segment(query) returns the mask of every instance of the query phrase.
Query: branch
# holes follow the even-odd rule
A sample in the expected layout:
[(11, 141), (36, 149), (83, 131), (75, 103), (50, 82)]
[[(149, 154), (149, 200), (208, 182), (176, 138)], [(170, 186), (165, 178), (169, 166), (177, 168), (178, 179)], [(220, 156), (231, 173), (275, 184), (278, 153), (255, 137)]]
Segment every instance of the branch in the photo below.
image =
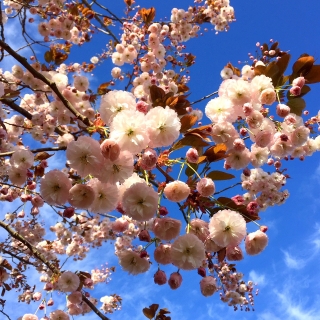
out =
[(172, 181), (170, 182), (175, 181), (167, 172), (166, 172), (157, 164), (156, 167), (165, 177), (168, 183), (168, 181)]
[[(7, 231), (12, 237), (19, 241), (27, 247), (33, 254), (33, 255), (49, 268), (54, 274), (59, 274), (61, 273), (59, 269), (51, 263), (45, 259), (45, 257), (30, 243), (23, 237), (9, 226), (2, 221), (0, 221), (0, 227), (1, 227)], [(110, 320), (109, 318), (102, 314), (90, 300), (83, 294), (82, 295), (82, 299), (99, 317), (103, 320)]]
[(62, 94), (59, 90), (55, 82), (50, 81), (42, 74), (36, 70), (28, 63), (26, 58), (23, 57), (17, 53), (6, 43), (4, 41), (0, 40), (0, 46), (6, 51), (16, 60), (22, 65), (36, 78), (40, 80), (47, 85), (48, 85), (61, 101), (64, 105), (78, 120), (82, 121), (85, 125), (90, 126), (92, 126), (92, 122), (86, 117), (84, 116), (75, 109), (72, 105)]
[(215, 192), (214, 195), (220, 194), (221, 193), (234, 187), (238, 185), (241, 185), (243, 183), (239, 182), (235, 184), (226, 188), (221, 190), (222, 191)]
[[(94, 17), (100, 24), (103, 29), (105, 29), (108, 34), (113, 38), (115, 42), (119, 43), (120, 42), (117, 38), (103, 22), (96, 14)], [(91, 10), (92, 10), (92, 6), (85, 0), (82, 0), (83, 3)]]
[(192, 105), (196, 103), (200, 102), (211, 97), (212, 96), (219, 93), (217, 92), (219, 91), (216, 91), (212, 93), (203, 97), (202, 98), (191, 103), (189, 104)]
[[(46, 151), (53, 151), (66, 150), (66, 147), (46, 147), (42, 148), (35, 149), (29, 150), (33, 153), (36, 153)], [(14, 151), (8, 151), (10, 152), (0, 153), (0, 158), (3, 157), (7, 156), (11, 156), (11, 155), (16, 152)]]
[[(22, 108), (13, 101), (9, 99), (3, 98), (1, 98), (0, 101), (7, 105), (15, 111), (26, 117), (27, 119), (32, 120), (33, 115), (26, 110)], [(61, 136), (65, 134), (66, 133), (68, 133), (62, 129), (58, 127), (55, 127), (54, 132)]]
[(6, 254), (10, 255), (10, 256), (15, 258), (24, 264), (26, 264), (34, 266), (33, 263), (30, 262), (22, 257), (20, 257), (17, 255), (3, 248), (2, 247), (1, 251)]

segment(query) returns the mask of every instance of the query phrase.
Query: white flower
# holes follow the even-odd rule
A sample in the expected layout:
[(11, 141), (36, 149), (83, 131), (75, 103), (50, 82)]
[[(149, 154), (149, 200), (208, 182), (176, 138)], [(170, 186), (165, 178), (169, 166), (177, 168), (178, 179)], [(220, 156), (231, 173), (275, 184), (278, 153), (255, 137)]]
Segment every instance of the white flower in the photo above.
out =
[(99, 112), (100, 112), (101, 118), (107, 125), (110, 125), (115, 115), (124, 110), (136, 110), (136, 99), (133, 94), (125, 91), (119, 91), (115, 90), (111, 91), (104, 95), (101, 101)]
[(153, 148), (158, 147), (162, 147), (171, 145), (179, 136), (180, 132), (181, 124), (177, 114), (175, 111), (166, 106), (166, 108), (156, 107), (150, 110), (146, 115), (147, 129), (150, 141), (149, 146)]
[(132, 153), (136, 153), (140, 152), (148, 146), (149, 140), (146, 130), (146, 123), (147, 121), (144, 114), (135, 110), (125, 110), (115, 116), (110, 127), (110, 138), (117, 142), (121, 149), (122, 150), (127, 150)]

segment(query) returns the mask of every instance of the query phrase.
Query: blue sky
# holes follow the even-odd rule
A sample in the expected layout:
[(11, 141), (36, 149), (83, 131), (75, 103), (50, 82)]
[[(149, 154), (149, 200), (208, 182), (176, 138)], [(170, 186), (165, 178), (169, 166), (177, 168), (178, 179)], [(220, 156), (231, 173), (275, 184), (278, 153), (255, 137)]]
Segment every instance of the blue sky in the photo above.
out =
[[(285, 205), (271, 208), (261, 214), (261, 224), (268, 226), (269, 245), (261, 255), (253, 257), (246, 256), (242, 262), (237, 264), (237, 269), (245, 274), (245, 279), (257, 282), (260, 293), (255, 299), (255, 312), (234, 312), (233, 309), (220, 302), (217, 294), (208, 298), (203, 297), (199, 290), (200, 278), (196, 271), (182, 272), (183, 284), (178, 290), (172, 291), (167, 285), (159, 287), (153, 284), (153, 275), (156, 269), (154, 264), (147, 274), (135, 276), (126, 275), (121, 270), (113, 253), (113, 247), (110, 243), (98, 250), (93, 250), (84, 268), (82, 262), (69, 265), (70, 270), (90, 270), (107, 262), (110, 266), (117, 265), (116, 270), (109, 285), (98, 285), (94, 297), (116, 293), (123, 297), (123, 310), (110, 316), (111, 319), (143, 319), (142, 308), (152, 303), (159, 303), (160, 307), (167, 308), (172, 312), (172, 319), (237, 319), (278, 320), (282, 319), (305, 320), (320, 320), (320, 313), (318, 309), (320, 302), (320, 270), (318, 266), (320, 262), (320, 220), (319, 216), (320, 160), (319, 153), (301, 162), (300, 160), (288, 161), (284, 165), (292, 179), (288, 179), (286, 187), (290, 191), (290, 196)], [(237, 21), (231, 24), (230, 29), (227, 33), (206, 32), (203, 37), (186, 42), (187, 50), (196, 56), (196, 63), (190, 70), (191, 81), (188, 85), (191, 89), (190, 101), (194, 101), (216, 90), (221, 82), (220, 71), (229, 61), (236, 66), (238, 60), (248, 61), (248, 52), (254, 53), (256, 42), (268, 42), (271, 38), (279, 41), (281, 49), (285, 51), (290, 50), (293, 62), (302, 53), (309, 53), (317, 59), (319, 65), (320, 49), (319, 39), (320, 25), (319, 15), (320, 9), (320, 0), (310, 0), (306, 2), (291, 0), (260, 2), (252, 0), (243, 1), (231, 0), (231, 4), (235, 9)], [(156, 18), (170, 16), (171, 7), (186, 8), (193, 1), (162, 1), (160, 6), (157, 0), (136, 0), (143, 7), (155, 6), (157, 10)], [(90, 57), (99, 53), (101, 48), (108, 39), (98, 36), (97, 41), (80, 48), (77, 59), (89, 61)], [(307, 96), (307, 109), (312, 114), (318, 113), (320, 85), (312, 85), (311, 91)], [(94, 72), (92, 83), (109, 81), (110, 64), (106, 62)], [(26, 312), (35, 312), (36, 304), (27, 305), (19, 304), (19, 311), (13, 315), (17, 317)], [(109, 6), (121, 17), (123, 1), (113, 1)], [(203, 110), (206, 104), (206, 100), (196, 106)], [(9, 304), (16, 307), (12, 292)], [(222, 162), (218, 162), (213, 169), (222, 169)], [(165, 268), (168, 275), (175, 268)], [(42, 213), (43, 219), (47, 219), (48, 212)], [(84, 319), (97, 319), (92, 314)], [(57, 304), (63, 305), (63, 299), (59, 299)], [(10, 35), (15, 33), (12, 29), (7, 31)], [(252, 224), (249, 229), (257, 230)], [(169, 210), (178, 210), (171, 206)], [(4, 210), (11, 210), (7, 205)], [(225, 195), (233, 196), (234, 192)], [(217, 191), (220, 186), (217, 182)]]

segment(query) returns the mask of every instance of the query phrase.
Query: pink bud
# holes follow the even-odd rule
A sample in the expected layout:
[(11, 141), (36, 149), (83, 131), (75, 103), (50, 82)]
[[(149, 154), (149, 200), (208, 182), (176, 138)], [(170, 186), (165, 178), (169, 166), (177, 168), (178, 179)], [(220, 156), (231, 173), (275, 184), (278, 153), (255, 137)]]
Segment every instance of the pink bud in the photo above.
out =
[(244, 113), (246, 117), (251, 115), (252, 111), (253, 111), (253, 107), (252, 104), (248, 103), (246, 103), (242, 106), (244, 107), (242, 108)]
[(142, 156), (139, 163), (141, 168), (145, 170), (151, 170), (155, 168), (156, 167), (157, 159), (158, 158), (157, 155), (156, 151), (150, 148), (147, 148)]
[(167, 278), (165, 272), (161, 270), (158, 270), (154, 275), (154, 283), (160, 285), (162, 285), (166, 283), (167, 282)]
[(159, 208), (159, 214), (162, 216), (166, 216), (168, 213), (168, 211), (166, 207), (162, 206)]
[(245, 144), (243, 140), (239, 138), (238, 138), (234, 140), (233, 145), (234, 150), (242, 152), (240, 151), (243, 151), (245, 148)]
[(299, 96), (301, 93), (301, 88), (298, 86), (292, 86), (294, 87), (290, 88), (290, 94), (294, 96)]
[(75, 212), (75, 209), (72, 207), (67, 207), (63, 212), (63, 217), (68, 218), (74, 217), (73, 216)]
[(169, 283), (170, 288), (174, 290), (180, 287), (182, 282), (182, 276), (177, 272), (175, 272), (171, 274), (169, 279), (168, 281), (168, 285)]
[(36, 292), (33, 294), (33, 298), (35, 301), (39, 301), (40, 300), (42, 295), (41, 294), (40, 292)]
[(203, 178), (197, 183), (196, 188), (196, 189), (200, 194), (200, 195), (204, 197), (208, 197), (214, 194), (215, 190), (215, 185), (212, 179), (210, 178)]
[(151, 238), (149, 233), (148, 230), (141, 230), (139, 234), (139, 236), (138, 236), (140, 241), (149, 242), (151, 241)]
[(50, 298), (47, 303), (47, 306), (53, 306), (54, 304), (54, 300), (51, 298)]
[(202, 279), (200, 282), (200, 286), (201, 292), (205, 297), (213, 295), (217, 290), (216, 280), (212, 276), (208, 276), (203, 278)]
[(197, 163), (199, 158), (198, 151), (194, 148), (189, 148), (186, 154), (186, 157), (189, 163)]
[(47, 291), (51, 291), (53, 288), (53, 284), (51, 283), (45, 283), (44, 290)]
[(232, 247), (234, 246), (228, 246), (226, 249), (226, 258), (230, 261), (239, 261), (243, 259), (243, 253), (240, 247), (238, 246)]
[(34, 206), (33, 208), (32, 206), (31, 213), (33, 215), (38, 215), (39, 213), (39, 208)]
[(256, 231), (248, 234), (245, 240), (245, 248), (248, 255), (256, 255), (260, 253), (264, 250), (268, 243), (268, 239), (267, 235), (263, 232), (259, 230)]
[(205, 268), (201, 267), (198, 268), (198, 273), (201, 277), (205, 277), (206, 276), (206, 272)]
[(260, 226), (260, 231), (264, 232), (265, 234), (267, 232), (268, 228), (267, 226)]

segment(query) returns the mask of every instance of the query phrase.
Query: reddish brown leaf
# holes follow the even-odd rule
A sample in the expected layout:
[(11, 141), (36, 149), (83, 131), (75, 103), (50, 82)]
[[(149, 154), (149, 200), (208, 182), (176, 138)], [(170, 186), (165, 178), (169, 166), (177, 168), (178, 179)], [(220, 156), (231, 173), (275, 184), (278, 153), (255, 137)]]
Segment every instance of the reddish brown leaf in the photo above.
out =
[(34, 158), (34, 160), (39, 161), (45, 160), (53, 156), (55, 154), (49, 154), (46, 152), (40, 152), (36, 154)]
[(219, 262), (223, 262), (224, 258), (225, 260), (226, 254), (226, 248), (224, 248), (218, 251), (218, 260)]
[(104, 82), (106, 83), (102, 83), (98, 88), (97, 92), (99, 95), (103, 95), (109, 92), (110, 91), (112, 90), (108, 89), (109, 85), (110, 87), (110, 82)]
[(231, 69), (232, 70), (234, 75), (236, 75), (240, 77), (241, 76), (241, 72), (240, 69), (239, 69), (235, 67), (229, 62), (226, 66), (226, 67)]
[(12, 270), (12, 267), (10, 263), (5, 259), (4, 259), (1, 264), (1, 267), (3, 267), (9, 270)]
[(231, 174), (221, 171), (212, 171), (209, 173), (205, 175), (213, 180), (229, 180), (235, 178), (235, 176)]
[(181, 127), (180, 132), (183, 133), (190, 129), (197, 121), (198, 117), (196, 115), (192, 115), (189, 114), (185, 115), (180, 119), (181, 125)]
[(157, 85), (152, 85), (150, 88), (150, 96), (154, 107), (159, 106), (165, 106), (165, 100), (164, 102), (165, 95), (166, 95), (164, 90), (162, 88), (155, 86)]
[(186, 92), (189, 91), (189, 87), (184, 84), (178, 84), (178, 93)]
[(306, 81), (309, 84), (316, 83), (320, 82), (320, 65), (313, 65), (310, 71), (305, 75)]
[(210, 145), (209, 144), (209, 143), (203, 140), (203, 138), (198, 134), (190, 134), (188, 133), (180, 140), (175, 143), (171, 149), (171, 151), (180, 149), (181, 148), (185, 146), (191, 146), (196, 148), (206, 146)]
[(207, 157), (207, 161), (212, 162), (219, 161), (229, 156), (226, 153), (227, 148), (225, 144), (217, 144), (217, 145), (210, 147), (205, 151), (203, 155), (204, 155)]
[(300, 74), (304, 74), (308, 73), (311, 69), (315, 61), (314, 57), (309, 55), (303, 55), (295, 62), (292, 68), (293, 69), (293, 73), (299, 76)]
[(266, 67), (261, 65), (257, 65), (259, 66), (254, 67), (254, 72), (255, 76), (265, 74)]
[(154, 20), (156, 12), (154, 7), (152, 7), (148, 9), (144, 8), (141, 8), (139, 11), (140, 16), (141, 16), (143, 21), (147, 24), (149, 24)]
[(152, 319), (154, 317), (159, 306), (158, 304), (153, 304), (148, 307), (150, 308), (145, 308), (143, 309), (143, 313), (148, 319)]
[(133, 4), (133, 0), (124, 0), (125, 4), (129, 7)]

